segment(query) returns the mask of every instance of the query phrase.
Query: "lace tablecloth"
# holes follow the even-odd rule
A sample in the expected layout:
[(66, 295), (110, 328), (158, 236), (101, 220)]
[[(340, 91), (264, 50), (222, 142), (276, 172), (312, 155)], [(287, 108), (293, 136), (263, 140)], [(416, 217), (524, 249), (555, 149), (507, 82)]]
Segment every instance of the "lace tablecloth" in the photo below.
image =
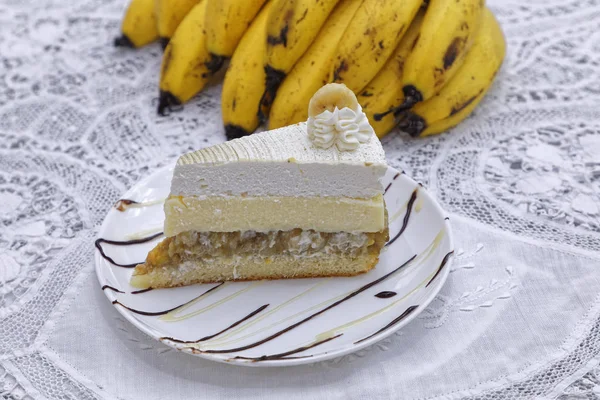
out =
[(257, 369), (226, 366), (176, 352), (140, 333), (116, 312), (101, 292), (94, 273), (93, 242), (102, 219), (122, 192), (183, 152), (223, 141), (219, 85), (207, 89), (181, 111), (162, 118), (154, 112), (161, 50), (157, 44), (138, 51), (116, 49), (110, 44), (118, 31), (124, 5), (121, 0), (0, 0), (0, 397), (11, 399), (172, 399), (195, 398), (304, 399), (384, 399), (477, 398), (488, 399), (571, 398), (600, 398), (600, 0), (488, 1), (505, 28), (509, 53), (493, 89), (473, 116), (450, 133), (418, 141), (395, 133), (382, 140), (390, 163), (429, 187), (450, 215), (458, 247), (449, 280), (431, 306), (403, 330), (364, 351), (327, 362), (281, 369)]

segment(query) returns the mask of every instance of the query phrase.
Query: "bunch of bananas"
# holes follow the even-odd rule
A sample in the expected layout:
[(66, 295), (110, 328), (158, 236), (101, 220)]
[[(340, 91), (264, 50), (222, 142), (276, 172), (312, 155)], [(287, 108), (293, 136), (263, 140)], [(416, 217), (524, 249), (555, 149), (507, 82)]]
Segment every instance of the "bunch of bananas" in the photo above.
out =
[(114, 41), (119, 46), (140, 47), (159, 39), (165, 49), (160, 74), (158, 112), (162, 114), (171, 108), (186, 102), (203, 89), (217, 71), (229, 60), (222, 91), (222, 115), (228, 139), (250, 134), (268, 120), (269, 130), (307, 120), (310, 97), (327, 82), (343, 83), (357, 94), (359, 102), (380, 138), (397, 127), (413, 136), (425, 136), (442, 132), (454, 126), (468, 116), (486, 94), (505, 56), (505, 40), (498, 22), (483, 0), (297, 0), (131, 0), (122, 24), (122, 36)]

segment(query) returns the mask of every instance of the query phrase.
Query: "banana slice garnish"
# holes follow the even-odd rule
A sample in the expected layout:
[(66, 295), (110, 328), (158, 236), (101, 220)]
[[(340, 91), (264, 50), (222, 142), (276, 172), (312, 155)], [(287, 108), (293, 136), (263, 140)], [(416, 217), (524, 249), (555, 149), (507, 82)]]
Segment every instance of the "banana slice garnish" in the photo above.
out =
[(343, 84), (330, 83), (324, 86), (317, 91), (310, 100), (308, 113), (307, 130), (308, 136), (315, 147), (327, 149), (335, 145), (339, 151), (354, 151), (363, 143), (367, 143), (375, 133), (357, 100), (355, 94)]
[(353, 92), (343, 84), (333, 83), (325, 85), (315, 92), (309, 103), (308, 112), (309, 117), (313, 118), (326, 111), (334, 112), (336, 107), (340, 110), (347, 107), (352, 110), (357, 110), (359, 106), (357, 98)]

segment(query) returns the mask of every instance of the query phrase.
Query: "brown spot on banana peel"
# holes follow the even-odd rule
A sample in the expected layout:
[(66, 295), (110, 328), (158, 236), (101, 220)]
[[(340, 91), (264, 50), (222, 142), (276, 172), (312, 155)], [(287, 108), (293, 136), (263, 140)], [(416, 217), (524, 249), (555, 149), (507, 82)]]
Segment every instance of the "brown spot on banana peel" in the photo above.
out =
[(264, 123), (267, 118), (267, 114), (274, 100), (278, 88), (286, 76), (286, 73), (276, 69), (267, 64), (264, 68), (266, 77), (265, 80), (265, 89), (260, 100), (257, 114), (260, 124)]
[(277, 45), (283, 44), (284, 47), (287, 47), (287, 37), (289, 29), (289, 24), (294, 14), (293, 8), (287, 11), (287, 12), (284, 18), (284, 26), (280, 31), (278, 36), (274, 36), (270, 35), (267, 36), (267, 41), (268, 45), (276, 46)]
[(267, 35), (267, 43), (270, 45), (274, 46), (278, 45), (283, 44), (284, 47), (287, 47), (287, 36), (289, 28), (290, 27), (286, 24), (281, 30), (278, 36)]
[(300, 18), (295, 22), (296, 24), (297, 25), (306, 18), (307, 12), (308, 12), (308, 8), (306, 8), (304, 12)]
[(415, 48), (420, 37), (420, 31), (415, 38), (412, 44), (410, 49), (411, 51)]
[(335, 68), (333, 76), (333, 82), (337, 82), (341, 81), (341, 73), (346, 72), (348, 69), (348, 65), (346, 61), (347, 60), (342, 60), (336, 68)]
[(161, 76), (164, 76), (168, 70), (170, 64), (172, 59), (172, 46), (174, 45), (170, 45), (165, 51), (163, 58), (161, 69)]
[(405, 111), (395, 117), (397, 117), (397, 124), (400, 129), (408, 134), (413, 137), (418, 137), (427, 128), (427, 124), (425, 120), (420, 116), (416, 114), (409, 111)]
[(397, 32), (396, 35), (396, 39), (398, 39), (403, 35), (404, 35), (406, 28), (406, 24), (403, 24)]
[(479, 95), (483, 92), (482, 88), (477, 94), (471, 97), (462, 103), (457, 105), (454, 105), (451, 109), (449, 116), (452, 116), (456, 114), (461, 111), (468, 106), (474, 101), (476, 100)]
[(463, 51), (465, 42), (465, 38), (459, 37), (455, 37), (452, 41), (446, 50), (443, 59), (443, 67), (445, 71), (450, 68), (458, 57), (461, 52)]

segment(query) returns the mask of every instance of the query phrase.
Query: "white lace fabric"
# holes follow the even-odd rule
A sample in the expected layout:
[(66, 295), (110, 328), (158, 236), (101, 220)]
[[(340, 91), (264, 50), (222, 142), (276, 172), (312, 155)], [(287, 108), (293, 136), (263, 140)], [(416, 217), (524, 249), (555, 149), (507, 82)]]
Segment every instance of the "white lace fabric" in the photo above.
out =
[(389, 163), (426, 185), (450, 215), (457, 247), (449, 281), (427, 310), (399, 333), (365, 350), (335, 360), (292, 368), (260, 369), (232, 367), (181, 354), (144, 335), (120, 317), (101, 292), (94, 273), (93, 241), (106, 212), (126, 189), (182, 153), (225, 140), (220, 118), (220, 87), (217, 83), (167, 117), (156, 116), (157, 79), (161, 54), (158, 44), (137, 51), (112, 48), (125, 4), (122, 0), (80, 0), (73, 2), (50, 0), (0, 0), (0, 283), (0, 399), (132, 399), (198, 398), (301, 399), (430, 399), (445, 398), (502, 399), (600, 399), (600, 75), (600, 0), (487, 1), (505, 28), (508, 55), (493, 87), (473, 116), (447, 134), (417, 140), (394, 132), (383, 140)]

